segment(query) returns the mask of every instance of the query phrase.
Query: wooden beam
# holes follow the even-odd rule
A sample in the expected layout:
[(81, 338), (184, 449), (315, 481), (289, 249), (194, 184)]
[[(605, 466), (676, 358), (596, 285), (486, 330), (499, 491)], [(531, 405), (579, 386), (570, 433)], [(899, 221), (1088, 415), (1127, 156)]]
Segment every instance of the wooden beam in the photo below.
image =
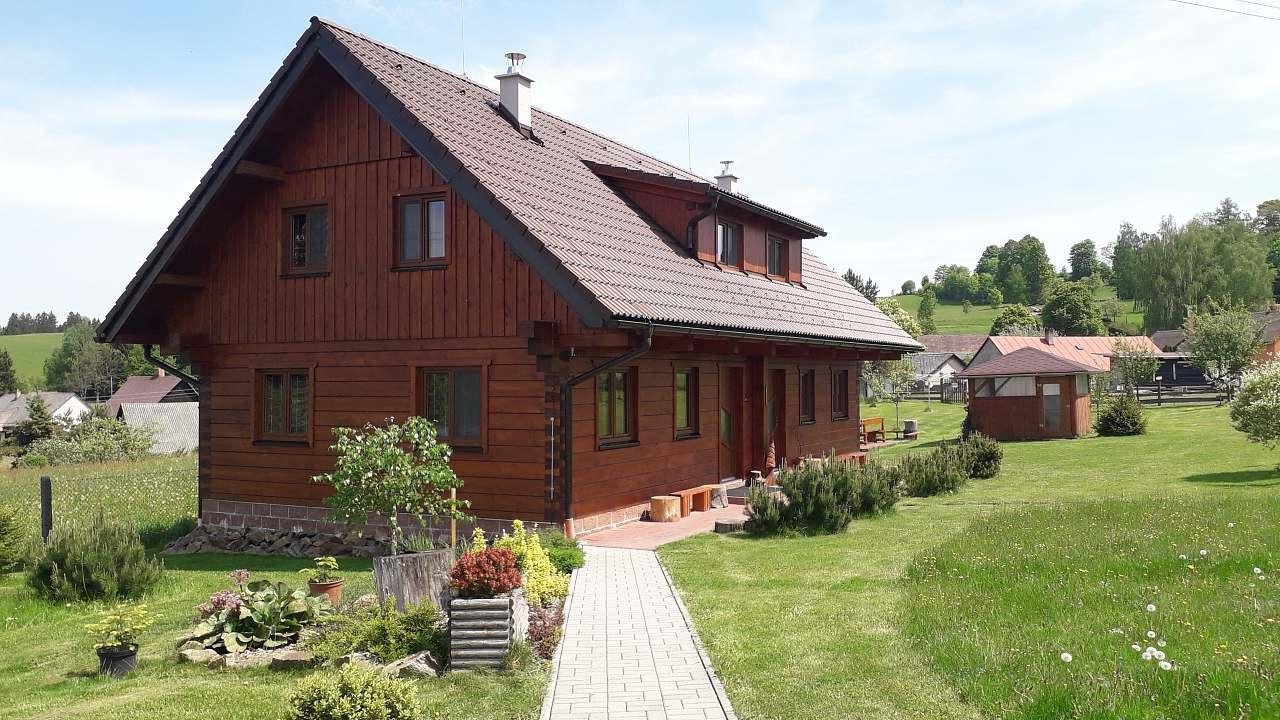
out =
[(236, 166), (235, 171), (235, 175), (254, 177), (267, 180), (274, 182), (284, 182), (285, 178), (285, 171), (280, 167), (248, 160), (240, 160)]
[(166, 273), (161, 273), (156, 276), (154, 283), (158, 285), (198, 288), (203, 288), (207, 287), (207, 281), (199, 276), (195, 276)]

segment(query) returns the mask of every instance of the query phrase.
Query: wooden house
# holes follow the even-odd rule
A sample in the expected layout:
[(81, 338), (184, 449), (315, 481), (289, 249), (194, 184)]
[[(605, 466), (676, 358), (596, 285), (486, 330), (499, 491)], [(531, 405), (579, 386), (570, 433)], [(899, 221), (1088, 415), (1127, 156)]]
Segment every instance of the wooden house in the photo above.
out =
[(973, 364), (955, 376), (968, 381), (968, 403), (969, 421), (973, 429), (998, 440), (1043, 439), (1079, 437), (1091, 432), (1091, 399), (1089, 375), (1101, 372), (1097, 367), (1034, 347), (1022, 347), (988, 361)]
[(453, 463), (474, 516), (483, 521), (517, 518), (563, 524), (571, 534), (636, 519), (652, 496), (767, 469), (772, 460), (860, 449), (856, 390), (862, 361), (898, 357), (921, 347), (805, 247), (823, 229), (735, 192), (727, 169), (714, 183), (534, 107), (518, 53), (494, 91), (351, 31), (315, 18), (106, 318), (99, 340), (153, 345), (188, 358), (199, 376), (201, 520), (302, 530), (324, 528), (324, 488), (310, 478), (332, 467), (331, 429), (417, 414), (430, 418), (454, 450)]

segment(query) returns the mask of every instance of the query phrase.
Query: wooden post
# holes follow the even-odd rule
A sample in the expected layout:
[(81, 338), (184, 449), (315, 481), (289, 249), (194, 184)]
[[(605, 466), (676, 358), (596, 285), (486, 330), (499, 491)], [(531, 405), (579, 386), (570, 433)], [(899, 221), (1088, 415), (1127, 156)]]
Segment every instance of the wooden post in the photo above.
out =
[(40, 482), (41, 538), (46, 542), (51, 531), (53, 520), (51, 479), (47, 476), (41, 476)]
[(456, 505), (457, 501), (456, 494), (456, 488), (450, 488), (450, 505), (451, 509), (450, 528), (450, 548), (456, 556), (457, 525), (456, 514)]

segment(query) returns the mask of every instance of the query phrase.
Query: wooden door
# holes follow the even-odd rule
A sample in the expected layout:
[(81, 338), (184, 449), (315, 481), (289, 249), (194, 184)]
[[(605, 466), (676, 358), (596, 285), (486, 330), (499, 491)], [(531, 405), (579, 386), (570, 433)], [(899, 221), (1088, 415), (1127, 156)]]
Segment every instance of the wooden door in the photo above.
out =
[(766, 465), (770, 468), (782, 466), (787, 458), (786, 427), (786, 371), (782, 369), (772, 369), (770, 373), (766, 419), (768, 454)]
[(1043, 432), (1046, 436), (1053, 437), (1069, 434), (1070, 428), (1067, 413), (1070, 406), (1065, 380), (1061, 378), (1039, 378), (1037, 382), (1040, 399), (1041, 413), (1040, 424)]
[(742, 477), (743, 425), (742, 419), (743, 413), (743, 368), (739, 366), (720, 366), (720, 386), (718, 443), (719, 451), (719, 474), (722, 479)]

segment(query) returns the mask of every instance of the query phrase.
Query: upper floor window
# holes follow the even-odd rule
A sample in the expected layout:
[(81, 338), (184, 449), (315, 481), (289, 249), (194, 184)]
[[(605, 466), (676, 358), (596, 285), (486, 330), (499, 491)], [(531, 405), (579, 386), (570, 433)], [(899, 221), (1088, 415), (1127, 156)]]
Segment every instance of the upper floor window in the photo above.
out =
[(271, 370), (258, 372), (256, 378), (258, 407), (257, 438), (263, 440), (290, 441), (308, 441), (310, 437), (310, 373), (306, 370)]
[(734, 223), (719, 221), (716, 227), (716, 256), (717, 262), (723, 265), (740, 266), (742, 261), (742, 226)]
[(329, 225), (327, 215), (327, 205), (290, 208), (285, 211), (284, 235), (285, 274), (306, 274), (327, 272), (329, 268)]
[(775, 236), (769, 235), (768, 242), (767, 271), (769, 275), (776, 276), (783, 276), (786, 274), (787, 248), (785, 239)]
[(816, 419), (815, 404), (815, 371), (811, 369), (801, 369), (800, 374), (800, 395), (799, 399), (800, 419), (801, 424), (813, 423)]
[(844, 420), (850, 417), (849, 395), (849, 371), (846, 369), (832, 370), (832, 418), (836, 420)]
[(675, 371), (674, 382), (674, 416), (675, 434), (677, 438), (696, 437), (699, 433), (698, 401), (699, 391), (699, 375), (698, 368), (680, 368)]
[(422, 369), (421, 385), (423, 389), (420, 404), (420, 413), (435, 426), (438, 438), (442, 441), (458, 447), (482, 447), (483, 408), (484, 386), (481, 369), (472, 367)]
[(603, 447), (632, 443), (636, 440), (636, 379), (637, 375), (635, 367), (605, 372), (597, 377), (597, 399), (596, 403), (597, 445)]
[(396, 202), (397, 247), (396, 254), (396, 265), (402, 267), (409, 267), (438, 264), (445, 260), (446, 252), (446, 199), (440, 196), (416, 196), (398, 198)]

